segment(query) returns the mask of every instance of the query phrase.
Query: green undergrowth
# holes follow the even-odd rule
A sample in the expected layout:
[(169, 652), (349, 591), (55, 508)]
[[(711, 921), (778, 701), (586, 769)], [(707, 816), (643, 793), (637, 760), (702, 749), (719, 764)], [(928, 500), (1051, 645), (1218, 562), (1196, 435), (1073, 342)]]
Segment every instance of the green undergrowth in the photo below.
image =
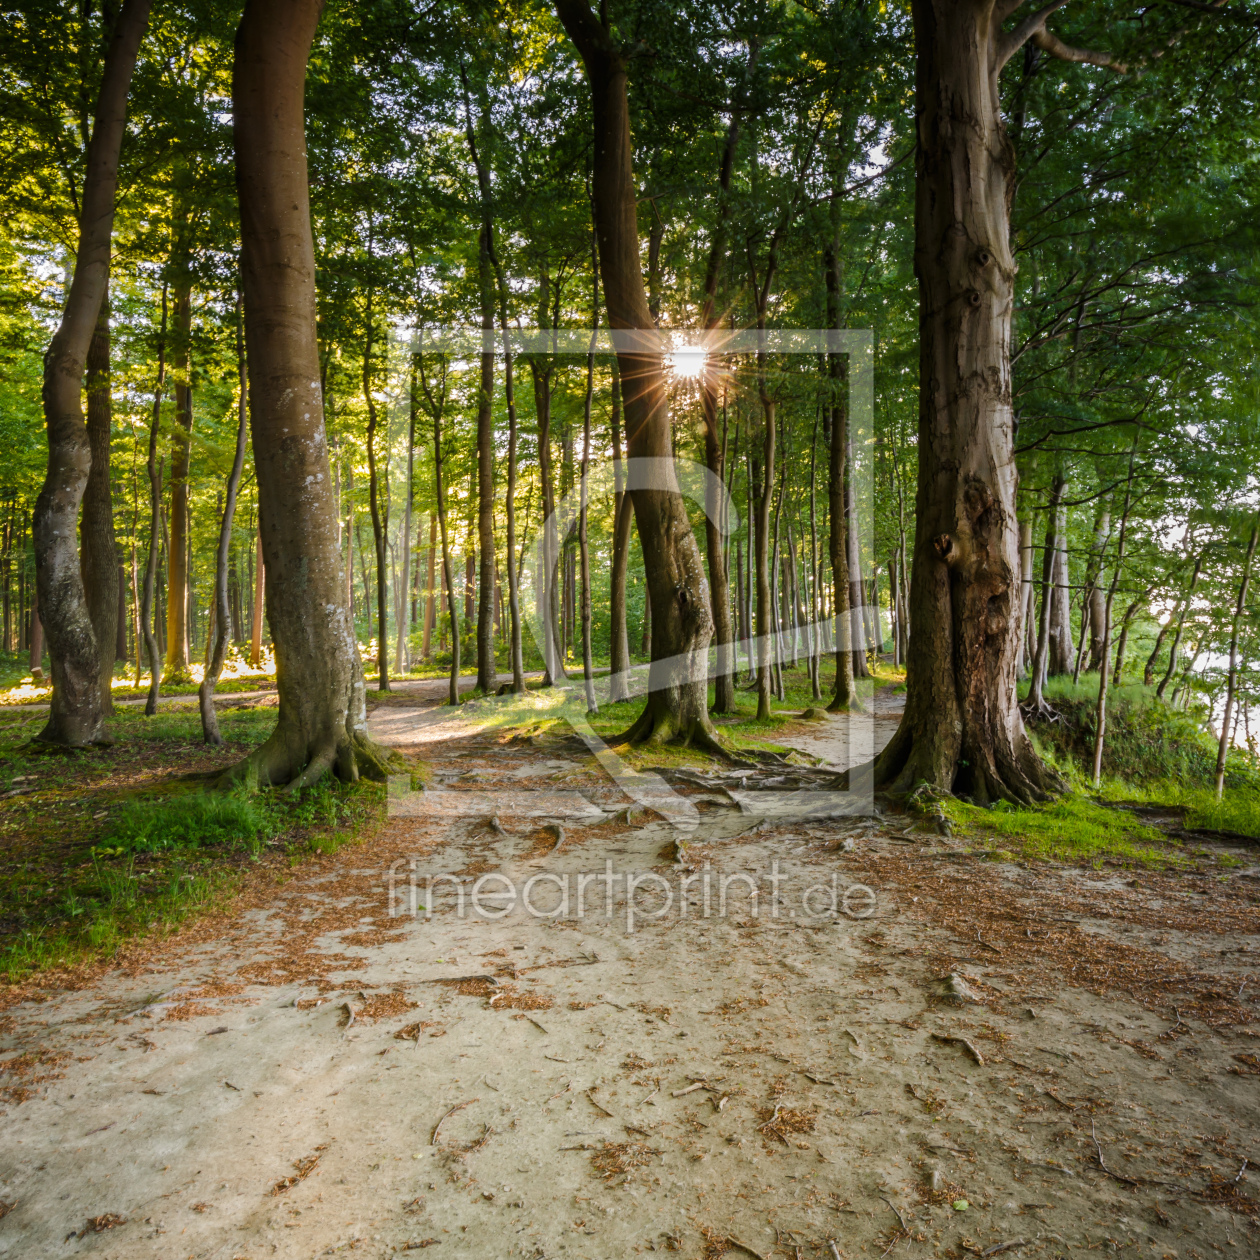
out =
[(1132, 866), (1177, 867), (1186, 861), (1175, 844), (1156, 828), (1144, 824), (1128, 811), (1110, 808), (1074, 792), (1044, 807), (1021, 808), (1002, 803), (989, 810), (951, 798), (940, 805), (955, 828), (972, 839), (990, 856), (1002, 860), (1029, 858), (1076, 864), (1101, 865), (1105, 862)]
[(1083, 676), (1077, 685), (1068, 678), (1050, 679), (1045, 693), (1059, 720), (1034, 722), (1028, 729), (1039, 754), (1062, 775), (1069, 788), (1068, 794), (1044, 807), (1018, 808), (1003, 802), (988, 810), (950, 799), (941, 806), (958, 831), (992, 854), (1079, 863), (1181, 867), (1189, 864), (1194, 850), (1124, 806), (1170, 806), (1170, 822), (1191, 829), (1221, 830), (1260, 838), (1260, 768), (1247, 750), (1229, 750), (1223, 799), (1217, 802), (1214, 787), (1217, 741), (1203, 709), (1174, 710), (1139, 683), (1113, 689), (1109, 697), (1101, 786), (1096, 789), (1091, 775), (1096, 724), (1097, 677)]
[(126, 944), (167, 934), (194, 915), (226, 905), (245, 880), (256, 875), (281, 878), (290, 867), (354, 841), (384, 812), (384, 786), (365, 782), (342, 786), (329, 777), (299, 794), (261, 788), (247, 782), (222, 793), (179, 776), (229, 766), (258, 746), (274, 726), (274, 711), (226, 710), (219, 715), (226, 747), (211, 751), (201, 741), (198, 715), (165, 710), (150, 718), (122, 709), (110, 724), (112, 748), (75, 755), (35, 753), (27, 746), (31, 725), (0, 728), (0, 787), (31, 792), (0, 801), (0, 976), (14, 982), (48, 968), (72, 966), (110, 955)]

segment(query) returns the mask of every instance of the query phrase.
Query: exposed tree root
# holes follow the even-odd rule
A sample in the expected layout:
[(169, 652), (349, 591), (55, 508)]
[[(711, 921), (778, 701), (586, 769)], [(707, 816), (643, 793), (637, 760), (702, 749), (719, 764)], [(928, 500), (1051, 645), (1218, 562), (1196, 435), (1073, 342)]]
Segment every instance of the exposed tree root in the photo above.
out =
[(310, 747), (305, 740), (293, 739), (282, 723), (265, 743), (244, 759), (217, 775), (217, 787), (226, 788), (255, 776), (259, 784), (265, 786), (286, 786), (289, 791), (299, 791), (317, 782), (326, 772), (333, 771), (341, 782), (356, 782), (360, 777), (383, 782), (404, 764), (400, 755), (376, 743), (361, 733), (341, 731), (330, 735)]
[(637, 746), (661, 747), (670, 743), (710, 753), (728, 762), (742, 764), (717, 733), (706, 713), (688, 719), (676, 717), (662, 706), (658, 708), (649, 698), (649, 702), (629, 729), (607, 740), (611, 746), (626, 744)]
[(904, 716), (896, 734), (875, 762), (875, 786), (896, 796), (906, 796), (925, 785), (986, 807), (999, 800), (1021, 805), (1045, 804), (1067, 789), (1059, 774), (1040, 760), (1021, 728), (1014, 742), (968, 739), (964, 733), (941, 732), (939, 724), (919, 731)]
[(1031, 699), (1020, 705), (1020, 712), (1025, 722), (1045, 721), (1051, 723), (1063, 723), (1063, 716), (1041, 697), (1035, 701)]

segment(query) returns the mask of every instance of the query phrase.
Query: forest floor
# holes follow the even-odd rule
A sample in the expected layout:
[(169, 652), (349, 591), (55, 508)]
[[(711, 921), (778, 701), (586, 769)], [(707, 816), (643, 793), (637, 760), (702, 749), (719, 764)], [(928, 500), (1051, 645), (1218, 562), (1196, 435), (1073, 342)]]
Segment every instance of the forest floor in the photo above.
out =
[[(1015, 855), (972, 835), (941, 836), (907, 815), (776, 820), (734, 808), (730, 792), (681, 782), (697, 818), (685, 837), (655, 814), (614, 812), (631, 801), (582, 744), (558, 726), (513, 731), (400, 694), (373, 709), (373, 729), (407, 754), (428, 786), (343, 848), (247, 878), (234, 901), (104, 965), (9, 987), (0, 1024), (0, 1101), (6, 1138), (0, 1157), (0, 1255), (154, 1257), (381, 1256), (439, 1245), (438, 1256), (603, 1258), (670, 1250), (689, 1257), (1063, 1256), (1095, 1250), (1194, 1260), (1260, 1252), (1260, 1214), (1251, 1173), (1260, 1129), (1254, 953), (1260, 949), (1260, 870), (1244, 847), (1205, 840), (1175, 864), (1078, 863)], [(448, 881), (427, 889), (425, 875), (498, 873), (532, 898), (498, 919), (479, 916)], [(780, 725), (774, 740), (842, 765), (845, 719)], [(876, 743), (891, 733), (898, 697), (877, 696)], [(646, 876), (628, 915), (624, 873)], [(407, 913), (414, 860), (419, 915)], [(620, 877), (606, 903), (605, 862)]]

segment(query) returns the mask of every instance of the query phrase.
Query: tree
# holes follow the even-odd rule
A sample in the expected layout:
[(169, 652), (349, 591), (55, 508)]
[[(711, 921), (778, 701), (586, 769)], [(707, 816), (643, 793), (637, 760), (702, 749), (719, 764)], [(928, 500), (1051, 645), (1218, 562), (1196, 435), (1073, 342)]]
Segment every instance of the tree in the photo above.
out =
[(125, 122), (128, 90), (139, 47), (148, 23), (149, 0), (125, 0), (109, 46), (88, 149), (74, 273), (62, 318), (45, 357), (43, 400), (48, 433), (48, 471), (34, 511), (33, 527), (40, 616), (48, 639), (53, 681), (49, 719), (38, 740), (79, 748), (104, 739), (100, 676), (100, 651), (112, 652), (112, 643), (98, 645), (86, 599), (75, 541), (78, 511), (91, 470), (92, 448), (80, 401), (87, 356), (108, 283), (118, 165)]
[(316, 330), (314, 245), (311, 231), (303, 104), (307, 60), (323, 0), (247, 0), (236, 38), (233, 80), (233, 129), (241, 223), (241, 262), (252, 437), (259, 492), (261, 539), (267, 574), (267, 612), (276, 651), (279, 714), (276, 729), (259, 749), (229, 773), (235, 779), (254, 769), (260, 782), (300, 786), (314, 782), (331, 768), (344, 780), (385, 776), (390, 757), (367, 738), (364, 676), (348, 611), (337, 543), (337, 512), (325, 433)]
[(632, 463), (630, 492), (643, 553), (652, 613), (652, 662), (648, 700), (642, 715), (621, 738), (630, 742), (680, 740), (723, 752), (707, 710), (707, 649), (713, 630), (710, 602), (701, 559), (673, 467), (672, 435), (660, 348), (649, 309), (640, 260), (627, 88), (628, 62), (606, 25), (595, 18), (586, 0), (555, 0), (556, 11), (582, 59), (591, 91), (594, 129), (593, 208), (606, 308), (611, 329), (621, 333), (617, 352), (629, 458), (651, 462), (636, 476)]
[(906, 710), (898, 730), (876, 763), (876, 783), (906, 792), (922, 782), (987, 803), (998, 798), (1026, 802), (1047, 798), (1060, 782), (1033, 751), (1017, 707), (1016, 682), (1020, 636), (1020, 569), (1011, 396), (1010, 334), (1015, 268), (1010, 242), (1010, 209), (1016, 169), (1014, 150), (1001, 114), (998, 86), (1002, 66), (1029, 41), (1049, 55), (1111, 67), (1111, 56), (1068, 48), (1045, 29), (1054, 3), (1005, 32), (1002, 24), (1020, 6), (1013, 0), (913, 0), (917, 54), (915, 259), (920, 301), (920, 358), (919, 465)]

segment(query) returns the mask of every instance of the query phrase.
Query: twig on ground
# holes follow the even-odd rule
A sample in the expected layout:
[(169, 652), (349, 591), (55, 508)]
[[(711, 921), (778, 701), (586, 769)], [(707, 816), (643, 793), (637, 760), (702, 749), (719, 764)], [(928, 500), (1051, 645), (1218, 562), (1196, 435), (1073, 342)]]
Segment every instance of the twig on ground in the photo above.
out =
[(700, 1090), (709, 1088), (705, 1080), (700, 1080), (691, 1085), (679, 1090), (671, 1091), (671, 1096), (677, 1098), (694, 1092)]
[(955, 1044), (961, 1046), (979, 1066), (984, 1066), (985, 1061), (982, 1055), (972, 1042), (962, 1036), (931, 1033), (932, 1039), (943, 1044)]
[(1100, 1169), (1109, 1176), (1118, 1181), (1136, 1187), (1142, 1185), (1140, 1181), (1115, 1172), (1106, 1165), (1101, 1146), (1097, 1137), (1095, 1122), (1091, 1120), (1091, 1133), (1097, 1154), (1097, 1159)]
[(432, 1130), (430, 1145), (437, 1146), (439, 1132), (444, 1122), (453, 1114), (479, 1100), (478, 1098), (474, 1098), (461, 1103), (457, 1104), (448, 1110), (438, 1121)]
[(994, 1245), (985, 1250), (980, 1253), (982, 1257), (991, 1257), (1007, 1251), (1012, 1250), (1029, 1245), (1029, 1240), (1021, 1238)]
[(910, 1231), (909, 1228), (902, 1214), (892, 1201), (884, 1196), (880, 1196), (882, 1200), (887, 1204), (897, 1217), (900, 1223), (902, 1230), (908, 1235)]
[(592, 1104), (594, 1106), (604, 1114), (610, 1118), (617, 1118), (614, 1114), (601, 1105), (595, 1098), (593, 1093), (594, 1085), (585, 1091), (585, 1095)]

